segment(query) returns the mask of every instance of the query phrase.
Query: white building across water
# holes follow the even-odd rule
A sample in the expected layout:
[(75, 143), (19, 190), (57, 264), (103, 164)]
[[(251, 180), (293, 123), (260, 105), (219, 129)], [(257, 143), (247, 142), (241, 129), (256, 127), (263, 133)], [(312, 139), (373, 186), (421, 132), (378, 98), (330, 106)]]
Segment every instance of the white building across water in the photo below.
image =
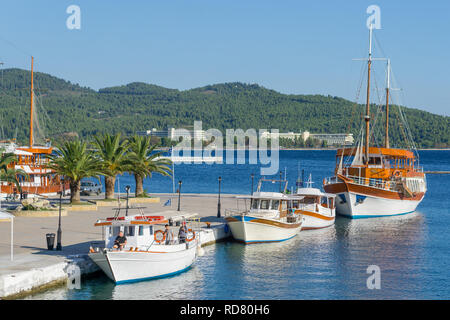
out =
[(312, 134), (306, 130), (302, 133), (286, 132), (288, 133), (272, 133), (268, 131), (261, 134), (261, 138), (271, 139), (275, 138), (296, 140), (301, 138), (304, 142), (309, 138), (316, 139), (320, 141), (326, 141), (328, 145), (352, 145), (354, 142), (353, 134), (346, 134), (342, 133), (330, 134), (325, 133), (319, 134)]

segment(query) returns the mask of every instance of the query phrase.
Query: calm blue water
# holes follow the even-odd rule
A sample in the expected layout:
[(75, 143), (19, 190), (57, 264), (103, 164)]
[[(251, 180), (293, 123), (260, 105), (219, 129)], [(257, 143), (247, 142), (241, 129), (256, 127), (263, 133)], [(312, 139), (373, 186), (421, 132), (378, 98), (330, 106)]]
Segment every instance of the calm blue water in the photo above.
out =
[[(31, 299), (450, 299), (450, 211), (450, 175), (431, 175), (427, 175), (429, 191), (416, 213), (398, 217), (354, 220), (338, 218), (334, 227), (323, 230), (303, 231), (297, 238), (281, 243), (244, 246), (237, 243), (222, 243), (205, 247), (205, 255), (199, 258), (191, 270), (176, 277), (132, 284), (116, 286), (103, 275), (83, 282), (81, 290), (71, 290), (60, 288), (32, 296)], [(226, 193), (249, 193), (251, 186), (250, 173), (259, 174), (259, 167), (255, 165), (176, 165), (175, 170), (176, 180), (183, 179), (182, 192), (216, 193), (218, 189), (217, 181), (218, 175), (223, 177), (222, 191)], [(298, 161), (307, 174), (312, 173), (316, 186), (321, 187), (321, 180), (333, 172), (335, 151), (280, 151), (280, 170), (287, 168), (287, 176), (292, 187), (297, 177), (297, 167)], [(450, 151), (421, 151), (419, 156), (426, 171), (450, 171)], [(156, 175), (144, 183), (148, 192), (172, 192), (171, 179)], [(368, 276), (366, 272), (368, 265), (378, 265), (381, 270), (381, 290), (369, 290), (365, 284)], [(121, 187), (134, 182), (130, 176), (122, 176), (120, 180)]]

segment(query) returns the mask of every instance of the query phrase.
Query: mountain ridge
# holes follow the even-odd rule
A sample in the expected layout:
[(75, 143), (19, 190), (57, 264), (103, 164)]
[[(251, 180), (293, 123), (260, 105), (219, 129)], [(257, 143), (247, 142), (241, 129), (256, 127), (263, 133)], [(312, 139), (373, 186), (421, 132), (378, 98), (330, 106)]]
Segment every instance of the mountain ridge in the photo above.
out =
[[(192, 124), (196, 120), (203, 120), (203, 129), (216, 128), (223, 131), (229, 128), (245, 130), (249, 128), (266, 129), (278, 128), (280, 132), (293, 131), (297, 132), (308, 131), (315, 133), (343, 133), (348, 131), (357, 134), (360, 125), (363, 107), (341, 97), (320, 95), (284, 94), (260, 85), (237, 82), (220, 83), (184, 90), (173, 89), (141, 82), (134, 82), (124, 85), (101, 88), (97, 91), (45, 73), (37, 72), (34, 79), (39, 106), (47, 112), (40, 117), (46, 122), (43, 128), (50, 138), (55, 139), (65, 132), (76, 132), (82, 138), (88, 138), (93, 134), (121, 132), (125, 135), (152, 128), (178, 127)], [(28, 116), (30, 71), (15, 68), (4, 69), (0, 82), (0, 118), (2, 122), (3, 138), (12, 138), (16, 131), (18, 140), (25, 141), (28, 134)], [(449, 117), (435, 114), (418, 109), (402, 107), (414, 137), (419, 147), (450, 147)], [(399, 116), (393, 107), (390, 122), (393, 144), (402, 147), (402, 132), (395, 132), (397, 128), (396, 121)]]

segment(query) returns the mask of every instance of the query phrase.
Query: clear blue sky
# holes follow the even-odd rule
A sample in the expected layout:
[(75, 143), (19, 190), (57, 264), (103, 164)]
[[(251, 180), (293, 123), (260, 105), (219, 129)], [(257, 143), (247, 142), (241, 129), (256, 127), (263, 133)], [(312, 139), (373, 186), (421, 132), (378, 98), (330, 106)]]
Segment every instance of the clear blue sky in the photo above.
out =
[[(85, 0), (2, 1), (0, 9), (0, 58), (7, 67), (29, 68), (29, 55), (34, 54), (36, 61), (36, 69), (95, 89), (137, 81), (152, 83), (171, 88), (187, 89), (215, 83), (238, 81), (258, 84), (285, 93), (310, 94), (330, 94), (354, 100), (361, 66), (361, 62), (352, 62), (351, 58), (366, 57), (367, 47), (366, 8), (373, 3), (381, 8), (381, 29), (375, 33), (386, 54), (391, 58), (394, 72), (404, 91), (405, 99), (398, 102), (435, 113), (450, 115), (450, 37), (450, 1), (330, 1), (200, 0), (139, 0), (117, 1)], [(66, 25), (66, 9), (71, 3), (81, 7), (81, 30), (67, 30)], [(378, 61), (376, 68), (379, 86), (383, 87), (383, 64)]]

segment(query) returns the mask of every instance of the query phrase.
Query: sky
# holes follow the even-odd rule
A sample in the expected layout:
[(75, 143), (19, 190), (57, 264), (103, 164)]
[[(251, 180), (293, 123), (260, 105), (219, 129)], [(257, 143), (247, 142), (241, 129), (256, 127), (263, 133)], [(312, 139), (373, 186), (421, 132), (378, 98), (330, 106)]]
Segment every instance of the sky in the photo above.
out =
[[(350, 0), (346, 1), (188, 0), (129, 0), (125, 1), (85, 0), (23, 0), (3, 1), (0, 7), (0, 62), (4, 62), (3, 68), (15, 67), (30, 69), (30, 55), (35, 56), (35, 70), (51, 74), (78, 84), (96, 89), (139, 81), (182, 90), (218, 83), (233, 82), (256, 83), (270, 89), (289, 94), (320, 94), (343, 97), (355, 101), (362, 63), (351, 59), (366, 57), (368, 49), (367, 6), (376, 5), (380, 7), (381, 29), (374, 31), (375, 39), (374, 57), (390, 57), (396, 82), (392, 85), (401, 88), (397, 103), (443, 115), (450, 115), (450, 43), (448, 39), (450, 32), (450, 1), (412, 1)], [(80, 29), (68, 29), (66, 23), (70, 15), (66, 10), (72, 4), (80, 7)], [(385, 62), (377, 61), (374, 65), (374, 78), (380, 90), (384, 87)]]

